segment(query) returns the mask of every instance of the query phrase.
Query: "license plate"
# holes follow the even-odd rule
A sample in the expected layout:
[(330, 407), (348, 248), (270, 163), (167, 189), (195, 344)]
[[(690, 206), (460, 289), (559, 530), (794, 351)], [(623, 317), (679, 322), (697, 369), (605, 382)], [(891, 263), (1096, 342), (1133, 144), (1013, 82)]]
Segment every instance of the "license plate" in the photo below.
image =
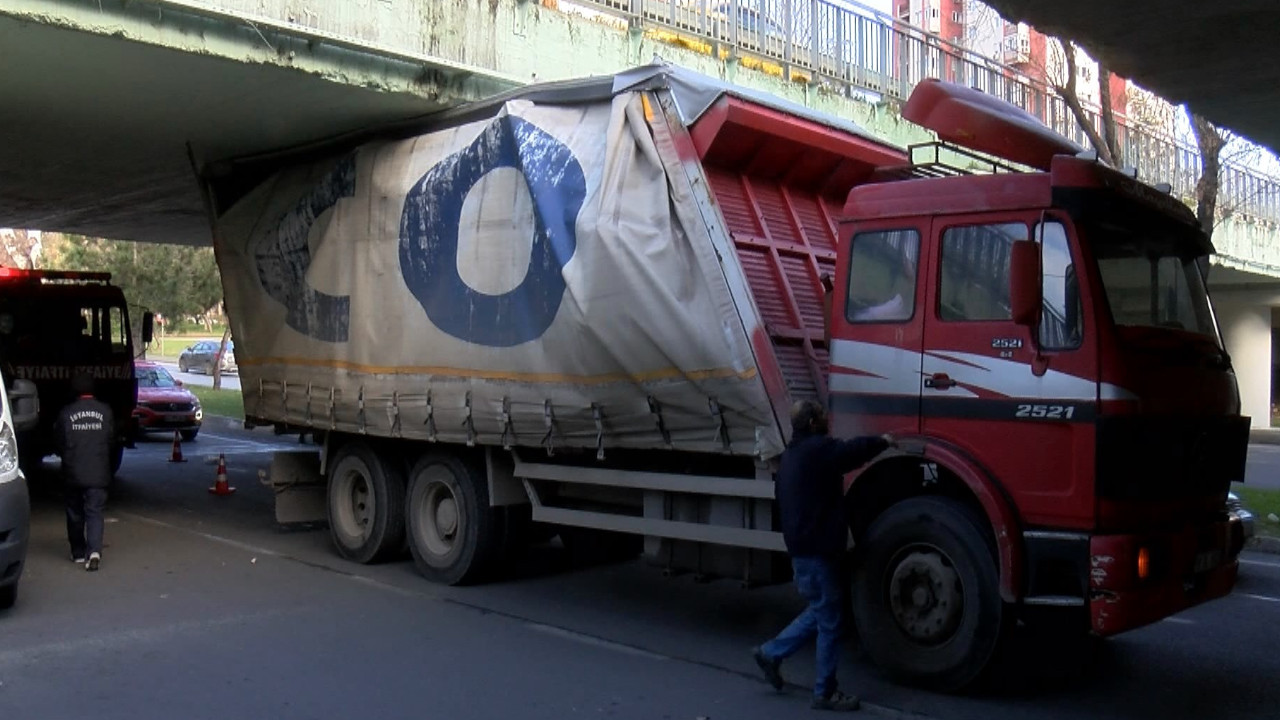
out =
[(1213, 569), (1220, 565), (1223, 553), (1223, 550), (1211, 550), (1198, 553), (1195, 559), (1194, 568), (1194, 573), (1202, 573)]

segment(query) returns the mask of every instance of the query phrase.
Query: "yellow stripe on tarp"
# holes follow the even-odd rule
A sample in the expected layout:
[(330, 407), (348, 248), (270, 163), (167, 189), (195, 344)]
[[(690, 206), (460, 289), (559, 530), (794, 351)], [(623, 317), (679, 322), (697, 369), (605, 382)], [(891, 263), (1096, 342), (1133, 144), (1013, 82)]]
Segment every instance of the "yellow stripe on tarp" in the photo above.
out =
[(652, 123), (654, 120), (654, 113), (647, 93), (641, 93), (640, 97), (642, 101), (644, 115), (646, 122)]
[(730, 379), (749, 380), (758, 376), (755, 368), (739, 371), (729, 368), (722, 368), (688, 371), (671, 368), (637, 374), (615, 373), (596, 375), (579, 375), (548, 373), (526, 373), (465, 369), (431, 366), (375, 366), (343, 361), (300, 358), (270, 358), (256, 359), (238, 358), (237, 364), (243, 367), (288, 366), (344, 370), (376, 375), (436, 375), (469, 379), (498, 380), (529, 383), (553, 383), (587, 385), (597, 385), (624, 382), (646, 382), (677, 379), (701, 380)]

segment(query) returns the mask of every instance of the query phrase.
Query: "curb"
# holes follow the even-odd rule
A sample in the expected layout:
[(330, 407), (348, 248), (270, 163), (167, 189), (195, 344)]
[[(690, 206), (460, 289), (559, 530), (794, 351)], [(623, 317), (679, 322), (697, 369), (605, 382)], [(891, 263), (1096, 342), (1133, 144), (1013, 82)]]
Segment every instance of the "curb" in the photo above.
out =
[(1280, 538), (1256, 535), (1246, 542), (1245, 549), (1252, 551), (1280, 555)]

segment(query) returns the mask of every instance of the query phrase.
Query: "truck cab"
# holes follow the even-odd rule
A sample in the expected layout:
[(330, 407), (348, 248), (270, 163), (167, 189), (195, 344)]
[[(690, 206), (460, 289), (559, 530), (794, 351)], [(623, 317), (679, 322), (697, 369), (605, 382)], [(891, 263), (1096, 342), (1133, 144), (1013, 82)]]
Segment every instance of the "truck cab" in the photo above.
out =
[[(925, 493), (952, 497), (985, 536), (999, 562), (1001, 612), (1028, 617), (1041, 613), (1105, 636), (1142, 626), (1231, 591), (1244, 531), (1224, 510), (1230, 482), (1243, 478), (1249, 419), (1241, 416), (1236, 381), (1217, 329), (1201, 268), (1213, 248), (1190, 210), (1171, 196), (1090, 158), (1063, 153), (1057, 138), (1049, 138), (1031, 170), (996, 163), (980, 176), (934, 162), (896, 169), (849, 192), (842, 223), (830, 323), (832, 428), (840, 435), (892, 432), (907, 438), (923, 461)], [(889, 602), (855, 609), (861, 625), (878, 622), (901, 631), (892, 640), (870, 630), (873, 656), (902, 657), (966, 632), (965, 596), (954, 568), (969, 561), (942, 546), (923, 543), (874, 556), (860, 569)], [(891, 462), (853, 479), (851, 510), (855, 538), (875, 534), (876, 508), (893, 507), (920, 474), (913, 463), (906, 478), (890, 470)], [(993, 163), (958, 147), (927, 146), (911, 150), (979, 162)]]

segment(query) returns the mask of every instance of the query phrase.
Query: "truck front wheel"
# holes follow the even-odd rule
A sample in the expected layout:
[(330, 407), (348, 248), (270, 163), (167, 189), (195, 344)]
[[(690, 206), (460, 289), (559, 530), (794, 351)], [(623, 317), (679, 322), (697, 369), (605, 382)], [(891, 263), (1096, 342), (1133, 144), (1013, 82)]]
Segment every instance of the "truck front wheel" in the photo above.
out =
[(896, 680), (948, 693), (962, 689), (978, 679), (994, 654), (1004, 626), (996, 563), (982, 524), (967, 507), (952, 499), (937, 497), (918, 497), (898, 503), (876, 519), (861, 542), (853, 589), (854, 617), (862, 642), (876, 665)]
[(347, 559), (362, 563), (370, 563), (384, 559), (403, 548), (405, 487), (403, 472), (394, 462), (383, 461), (364, 442), (351, 442), (341, 446), (335, 453), (329, 473), (327, 507), (331, 536), (340, 555)]
[(476, 468), (451, 455), (427, 454), (411, 469), (407, 503), (407, 523), (410, 549), (419, 573), (431, 581), (452, 585), (471, 583), (481, 580), (501, 556), (504, 534), (499, 515), (489, 504), (487, 481), (481, 468)]

